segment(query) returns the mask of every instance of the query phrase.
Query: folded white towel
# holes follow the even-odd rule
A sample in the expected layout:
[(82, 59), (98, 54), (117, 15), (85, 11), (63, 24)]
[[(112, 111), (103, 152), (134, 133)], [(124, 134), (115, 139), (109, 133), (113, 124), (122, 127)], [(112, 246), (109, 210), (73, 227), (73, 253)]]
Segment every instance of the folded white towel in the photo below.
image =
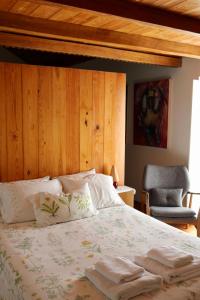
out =
[(162, 247), (153, 248), (147, 252), (147, 256), (169, 267), (179, 267), (183, 266), (192, 262), (193, 258), (193, 256), (175, 247), (171, 246), (160, 246)]
[(162, 283), (162, 278), (159, 276), (157, 276), (145, 271), (143, 275), (144, 276), (139, 277), (139, 278), (129, 282), (118, 284), (116, 284), (111, 281), (107, 279), (98, 272), (92, 267), (85, 270), (85, 274), (88, 279), (104, 294), (109, 298), (113, 300), (127, 300), (132, 298), (143, 293), (146, 293), (160, 288)]
[(181, 267), (173, 268), (168, 267), (146, 256), (135, 256), (135, 262), (139, 265), (143, 267), (148, 271), (154, 274), (156, 274), (162, 276), (163, 280), (169, 284), (170, 284), (191, 279), (191, 278), (198, 277), (200, 276), (200, 260), (199, 258), (195, 258), (191, 263)]
[(95, 269), (105, 277), (115, 283), (125, 282), (133, 280), (139, 277), (143, 274), (144, 270), (145, 269), (137, 265), (133, 262), (126, 258), (122, 257), (113, 257), (115, 258), (109, 257), (105, 257), (99, 261), (95, 264)]

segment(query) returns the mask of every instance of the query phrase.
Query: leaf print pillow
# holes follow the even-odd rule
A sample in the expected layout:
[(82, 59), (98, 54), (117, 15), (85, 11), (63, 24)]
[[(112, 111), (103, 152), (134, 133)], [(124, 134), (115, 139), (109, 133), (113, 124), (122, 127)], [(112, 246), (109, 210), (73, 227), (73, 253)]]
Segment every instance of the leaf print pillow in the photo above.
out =
[(77, 190), (70, 194), (62, 194), (59, 196), (48, 193), (40, 193), (33, 199), (31, 201), (33, 205), (36, 221), (39, 226), (46, 226), (69, 221), (83, 218), (92, 216), (97, 214), (97, 212), (93, 205), (88, 184), (85, 184)]

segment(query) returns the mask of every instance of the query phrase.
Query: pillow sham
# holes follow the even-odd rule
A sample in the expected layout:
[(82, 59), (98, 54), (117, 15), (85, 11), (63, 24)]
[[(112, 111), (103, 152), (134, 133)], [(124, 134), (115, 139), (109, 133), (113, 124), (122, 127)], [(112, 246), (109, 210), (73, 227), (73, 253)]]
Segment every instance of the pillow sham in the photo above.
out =
[(94, 168), (92, 169), (85, 171), (73, 174), (59, 176), (58, 179), (66, 178), (73, 179), (81, 179), (85, 177), (86, 176), (96, 174), (96, 170)]
[(112, 177), (107, 175), (101, 174), (95, 174), (91, 175), (88, 175), (81, 179), (76, 179), (64, 178), (58, 177), (61, 182), (65, 193), (70, 193), (77, 189), (83, 182), (87, 182), (88, 183), (91, 194), (92, 200), (95, 207), (95, 208), (99, 209), (114, 206), (125, 205), (123, 201), (117, 193), (114, 187), (113, 186), (113, 181)]
[(4, 182), (0, 182), (0, 186), (2, 184), (18, 184), (26, 182), (26, 183), (30, 183), (41, 182), (50, 180), (50, 176), (46, 176), (44, 177), (33, 179), (27, 179), (14, 181)]
[(181, 207), (182, 205), (182, 199), (183, 189), (170, 189), (158, 188), (154, 188), (150, 190), (150, 204), (151, 206), (174, 207)]
[(59, 195), (62, 191), (62, 186), (57, 178), (52, 180), (44, 181), (24, 181), (12, 183), (8, 183), (2, 184), (0, 186), (1, 212), (4, 223), (13, 223), (30, 221), (35, 220), (35, 217), (32, 205), (28, 200), (36, 194), (40, 192), (49, 192), (56, 195), (57, 194)]
[(36, 219), (36, 223), (40, 226), (46, 226), (78, 219), (89, 217), (98, 214), (92, 203), (92, 201), (89, 188), (87, 183), (84, 183), (79, 189), (70, 194), (62, 194), (59, 196), (53, 195), (49, 193), (40, 193), (35, 197), (31, 201), (33, 206)]
[[(33, 179), (22, 180), (7, 182), (0, 182), (0, 187), (1, 185), (10, 184), (20, 184), (26, 182), (26, 183), (30, 183), (41, 182), (50, 180), (50, 176), (45, 176), (45, 177)], [(0, 190), (0, 217), (1, 215), (2, 208), (1, 193), (1, 188)]]

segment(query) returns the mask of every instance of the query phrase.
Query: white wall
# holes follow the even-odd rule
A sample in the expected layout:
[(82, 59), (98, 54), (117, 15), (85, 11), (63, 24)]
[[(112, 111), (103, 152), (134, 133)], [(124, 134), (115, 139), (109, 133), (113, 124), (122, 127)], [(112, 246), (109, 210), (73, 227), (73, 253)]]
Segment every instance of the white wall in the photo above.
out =
[(128, 131), (126, 149), (126, 185), (135, 186), (137, 193), (137, 200), (142, 189), (142, 177), (144, 166), (149, 163), (166, 165), (181, 164), (188, 166), (189, 158), (190, 132), (192, 99), (192, 94), (193, 80), (199, 77), (200, 73), (200, 60), (188, 59), (184, 59), (182, 67), (178, 69), (144, 66), (137, 66), (133, 73), (128, 73), (129, 82), (146, 81), (144, 80), (158, 79), (170, 77), (170, 89), (169, 110), (168, 133), (168, 145), (167, 149), (163, 149), (152, 147), (137, 146), (132, 144), (133, 134), (133, 87), (129, 88), (130, 95), (128, 99), (127, 115)]

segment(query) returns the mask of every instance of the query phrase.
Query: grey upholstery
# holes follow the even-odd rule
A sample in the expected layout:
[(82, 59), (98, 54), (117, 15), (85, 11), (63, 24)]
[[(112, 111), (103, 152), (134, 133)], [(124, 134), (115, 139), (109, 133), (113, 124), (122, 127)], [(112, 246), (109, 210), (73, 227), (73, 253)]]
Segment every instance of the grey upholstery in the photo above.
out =
[(169, 218), (191, 218), (195, 216), (196, 214), (196, 212), (192, 209), (184, 207), (166, 207), (152, 206), (150, 207), (151, 211), (151, 215), (156, 217)]
[[(197, 233), (199, 236), (200, 232), (198, 217), (195, 211), (190, 208), (183, 207), (182, 204), (184, 198), (189, 191), (190, 184), (189, 179), (189, 174), (187, 168), (184, 166), (169, 166), (147, 165), (144, 170), (143, 179), (143, 186), (146, 204), (146, 213), (162, 221), (166, 222), (170, 224), (193, 224), (197, 225)], [(190, 199), (190, 206), (191, 204), (191, 197)], [(200, 211), (199, 214), (200, 217)]]
[(168, 189), (154, 188), (150, 190), (150, 205), (153, 206), (162, 206), (167, 207), (165, 206), (172, 207), (181, 207), (182, 205), (182, 199), (183, 189)]
[(173, 189), (182, 188), (183, 190), (183, 195), (185, 195), (189, 189), (190, 186), (188, 170), (185, 166), (164, 166), (150, 165), (150, 164), (145, 166), (144, 174), (143, 183), (144, 190), (149, 191), (153, 188), (168, 188)]

